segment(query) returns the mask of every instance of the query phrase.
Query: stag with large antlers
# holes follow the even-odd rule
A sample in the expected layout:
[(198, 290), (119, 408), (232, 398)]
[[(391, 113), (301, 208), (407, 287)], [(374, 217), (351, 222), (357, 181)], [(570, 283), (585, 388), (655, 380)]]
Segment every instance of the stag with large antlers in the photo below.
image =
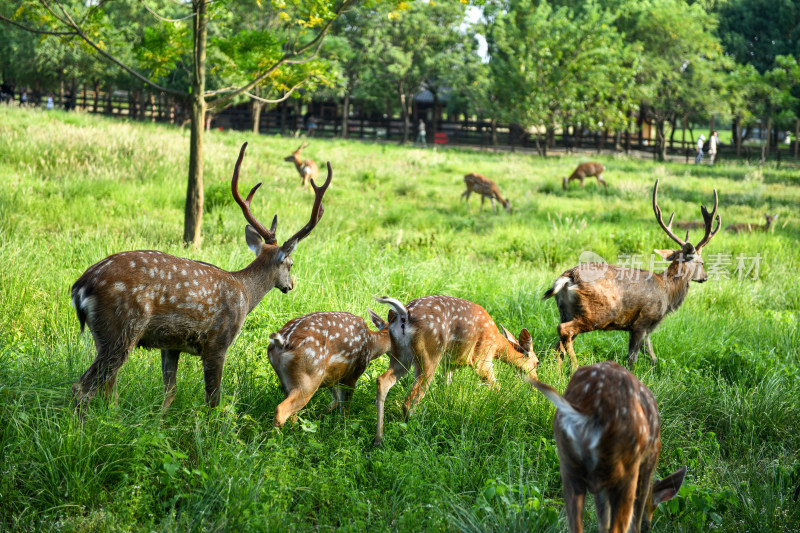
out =
[[(632, 368), (644, 343), (654, 365), (656, 360), (649, 337), (666, 315), (680, 307), (688, 292), (690, 281), (704, 283), (707, 279), (701, 254), (703, 248), (719, 230), (722, 218), (717, 214), (718, 198), (714, 189), (714, 206), (711, 214), (701, 205), (705, 235), (695, 246), (689, 243), (689, 232), (683, 240), (674, 234), (671, 227), (674, 213), (666, 225), (663, 221), (661, 211), (657, 203), (658, 179), (653, 190), (652, 202), (656, 220), (669, 237), (681, 247), (677, 250), (654, 250), (671, 264), (661, 273), (600, 263), (585, 263), (564, 272), (544, 295), (544, 300), (555, 296), (560, 315), (558, 352), (560, 365), (565, 351), (569, 354), (573, 370), (578, 366), (572, 340), (578, 334), (596, 330), (629, 330), (628, 363)], [(711, 228), (716, 217), (716, 228)]]
[(309, 145), (307, 143), (303, 142), (293, 153), (285, 158), (285, 161), (294, 163), (302, 181), (302, 187), (305, 189), (308, 183), (316, 178), (318, 174), (318, 168), (316, 163), (309, 159), (303, 160), (300, 156), (301, 151)]
[(114, 397), (117, 373), (135, 346), (161, 349), (163, 382), (165, 394), (163, 410), (170, 406), (176, 396), (176, 373), (180, 353), (185, 352), (200, 356), (203, 365), (206, 403), (213, 408), (219, 402), (222, 371), (228, 347), (238, 334), (246, 317), (274, 286), (285, 293), (293, 289), (291, 254), (299, 242), (311, 233), (323, 215), (322, 199), (331, 181), (332, 171), (329, 162), (327, 180), (320, 188), (312, 181), (315, 198), (309, 222), (279, 247), (276, 240), (277, 214), (269, 230), (257, 220), (251, 211), (251, 201), (261, 182), (253, 187), (246, 199), (242, 199), (238, 189), (239, 172), (247, 143), (242, 146), (232, 177), (232, 195), (249, 223), (244, 230), (247, 244), (257, 257), (244, 270), (229, 272), (207, 263), (180, 258), (158, 251), (131, 251), (114, 254), (91, 266), (73, 285), (71, 293), (82, 331), (87, 324), (93, 337), (97, 353), (95, 360), (73, 387), (74, 396), (82, 404), (87, 404), (100, 388), (104, 388), (107, 396)]

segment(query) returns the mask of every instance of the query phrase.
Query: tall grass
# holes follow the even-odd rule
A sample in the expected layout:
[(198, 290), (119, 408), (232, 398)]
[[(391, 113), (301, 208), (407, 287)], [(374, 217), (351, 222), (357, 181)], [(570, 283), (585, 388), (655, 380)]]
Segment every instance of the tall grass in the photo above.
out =
[[(278, 240), (287, 238), (307, 220), (313, 195), (301, 191), (294, 167), (281, 159), (296, 146), (296, 139), (256, 137), (240, 132), (214, 132), (207, 137), (205, 241), (198, 249), (183, 249), (181, 242), (188, 131), (61, 113), (0, 108), (0, 407), (0, 529), (17, 530), (450, 530), (563, 530), (565, 525), (550, 405), (505, 368), (499, 370), (500, 391), (487, 389), (470, 370), (460, 370), (449, 387), (438, 378), (410, 422), (402, 423), (400, 405), (412, 382), (406, 378), (388, 395), (385, 446), (373, 449), (375, 379), (386, 367), (385, 357), (372, 365), (359, 382), (349, 414), (324, 414), (328, 399), (321, 390), (301, 413), (298, 422), (280, 431), (270, 428), (275, 408), (284, 397), (266, 357), (267, 335), (295, 316), (322, 309), (364, 313), (374, 296), (391, 295), (402, 300), (440, 292), (476, 301), (511, 331), (529, 327), (541, 362), (540, 378), (563, 391), (570, 375), (556, 371), (553, 349), (558, 312), (540, 296), (560, 272), (574, 265), (582, 251), (591, 250), (612, 262), (641, 255), (646, 267), (652, 249), (672, 246), (653, 218), (649, 197), (654, 178), (661, 178), (661, 205), (682, 220), (694, 220), (717, 188), (724, 223), (759, 222), (765, 212), (780, 214), (774, 234), (733, 235), (722, 231), (706, 249), (706, 264), (715, 253), (731, 261), (726, 276), (692, 287), (683, 308), (667, 318), (652, 338), (660, 364), (639, 363), (635, 373), (654, 391), (662, 414), (662, 474), (688, 464), (687, 484), (679, 497), (656, 515), (655, 530), (783, 531), (800, 527), (800, 511), (792, 492), (800, 481), (799, 287), (800, 181), (796, 172), (738, 165), (701, 167), (604, 157), (608, 192), (592, 184), (562, 192), (560, 179), (585, 157), (548, 158), (458, 150), (423, 150), (387, 145), (313, 139), (307, 153), (321, 165), (329, 159), (335, 169), (322, 222), (295, 252), (296, 289), (287, 295), (272, 290), (252, 313), (229, 352), (223, 379), (224, 399), (219, 409), (205, 409), (199, 359), (184, 354), (179, 367), (177, 400), (163, 419), (158, 413), (162, 395), (158, 353), (137, 349), (120, 373), (118, 406), (97, 399), (83, 424), (70, 409), (69, 389), (95, 356), (88, 334), (81, 337), (69, 298), (69, 287), (87, 267), (113, 252), (152, 248), (238, 270), (253, 258), (244, 241), (243, 217), (229, 196), (229, 178), (241, 142), (251, 142), (242, 169), (242, 187), (265, 181), (252, 204), (262, 221), (278, 213)], [(461, 203), (462, 174), (475, 171), (495, 179), (516, 207), (512, 217)], [(580, 363), (624, 358), (627, 335), (594, 331), (575, 341)], [(736, 277), (735, 258), (760, 256), (758, 276)]]

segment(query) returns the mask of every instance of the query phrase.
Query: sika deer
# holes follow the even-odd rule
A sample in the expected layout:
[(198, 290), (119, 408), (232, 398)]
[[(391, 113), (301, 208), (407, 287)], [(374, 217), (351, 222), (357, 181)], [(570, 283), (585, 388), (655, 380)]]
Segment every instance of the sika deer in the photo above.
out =
[(379, 328), (379, 332), (370, 331), (362, 318), (349, 313), (335, 312), (318, 312), (296, 318), (288, 322), (278, 331), (270, 335), (271, 342), (268, 348), (269, 360), (276, 372), (287, 398), (276, 408), (275, 426), (282, 427), (288, 419), (304, 407), (320, 386), (329, 387), (334, 400), (327, 410), (331, 411), (340, 405), (347, 406), (357, 381), (371, 361), (390, 351), (391, 345), (386, 323), (373, 310), (368, 309), (373, 324)]
[(495, 385), (493, 366), (495, 358), (517, 367), (535, 380), (538, 360), (532, 349), (531, 336), (526, 329), (522, 329), (518, 342), (504, 327), (502, 336), (491, 317), (481, 306), (466, 300), (439, 295), (414, 299), (406, 307), (396, 299), (383, 297), (375, 300), (393, 307), (388, 319), (391, 344), (389, 369), (377, 379), (377, 430), (375, 445), (381, 444), (383, 433), (384, 403), (390, 388), (407, 373), (413, 362), (415, 373), (415, 382), (404, 403), (404, 417), (408, 419), (414, 406), (424, 397), (438, 365), (446, 353), (450, 355), (446, 363), (450, 366), (471, 366), (489, 385)]
[[(683, 241), (673, 233), (671, 228), (674, 212), (665, 226), (657, 202), (658, 179), (653, 191), (653, 207), (656, 219), (668, 236), (681, 246), (679, 250), (655, 250), (658, 254), (671, 263), (663, 273), (658, 273), (600, 263), (585, 263), (564, 272), (544, 295), (543, 300), (555, 296), (560, 315), (558, 330), (560, 341), (558, 345), (560, 367), (564, 351), (569, 353), (573, 370), (578, 366), (572, 343), (575, 335), (596, 330), (629, 330), (628, 364), (633, 367), (644, 342), (654, 365), (656, 360), (649, 337), (666, 315), (680, 307), (688, 292), (690, 280), (701, 283), (707, 280), (700, 251), (720, 229), (721, 219), (717, 213), (718, 197), (714, 189), (714, 207), (711, 214), (701, 205), (701, 211), (704, 221), (705, 234), (695, 247), (688, 241), (689, 233)], [(712, 223), (716, 215), (717, 227), (712, 232)]]
[(464, 181), (467, 189), (462, 193), (461, 197), (465, 199), (468, 205), (470, 194), (474, 192), (481, 196), (481, 211), (483, 208), (485, 199), (489, 198), (495, 214), (497, 213), (495, 203), (495, 198), (509, 213), (513, 213), (513, 208), (510, 202), (502, 197), (496, 184), (487, 178), (479, 174), (471, 173), (464, 176)]
[(594, 495), (599, 532), (618, 533), (649, 531), (654, 508), (675, 496), (681, 487), (686, 471), (686, 466), (654, 484), (652, 480), (661, 449), (659, 412), (652, 392), (630, 372), (614, 362), (607, 361), (579, 368), (572, 377), (562, 398), (553, 387), (532, 379), (527, 380), (557, 407), (553, 424), (559, 458), (566, 510), (570, 533), (581, 533), (585, 496), (587, 491)]
[(760, 226), (753, 224), (735, 224), (727, 226), (725, 230), (735, 233), (770, 232), (772, 229), (773, 222), (778, 218), (778, 214), (774, 215), (770, 215), (764, 214), (766, 221), (764, 226)]
[(562, 186), (564, 190), (568, 189), (569, 182), (576, 179), (580, 180), (580, 186), (583, 187), (585, 178), (590, 177), (596, 177), (598, 181), (598, 185), (602, 184), (607, 189), (607, 183), (602, 178), (602, 173), (606, 170), (603, 164), (596, 162), (587, 162), (579, 165), (572, 174), (568, 177), (563, 178), (562, 182)]
[(180, 258), (157, 251), (130, 251), (112, 255), (90, 267), (73, 285), (71, 293), (82, 330), (88, 324), (98, 353), (94, 362), (73, 387), (73, 393), (82, 404), (87, 404), (103, 385), (108, 396), (115, 392), (117, 373), (135, 346), (161, 349), (163, 379), (165, 394), (164, 411), (170, 406), (176, 395), (176, 373), (180, 352), (200, 355), (203, 364), (206, 402), (212, 407), (219, 403), (222, 371), (228, 347), (238, 334), (246, 317), (274, 286), (285, 293), (293, 289), (291, 254), (299, 242), (311, 233), (323, 214), (322, 198), (331, 181), (332, 171), (329, 163), (327, 181), (319, 188), (314, 183), (315, 199), (309, 222), (279, 247), (276, 240), (277, 215), (268, 230), (255, 218), (250, 209), (251, 200), (261, 183), (252, 188), (245, 201), (238, 192), (238, 176), (247, 143), (242, 146), (232, 177), (232, 194), (250, 225), (245, 228), (246, 242), (257, 258), (242, 271), (229, 272), (207, 263)]
[(309, 145), (304, 142), (291, 155), (286, 157), (284, 161), (290, 162), (294, 163), (302, 181), (302, 187), (305, 189), (310, 180), (311, 181), (317, 178), (318, 172), (318, 168), (315, 162), (309, 159), (303, 161), (300, 157), (300, 152)]

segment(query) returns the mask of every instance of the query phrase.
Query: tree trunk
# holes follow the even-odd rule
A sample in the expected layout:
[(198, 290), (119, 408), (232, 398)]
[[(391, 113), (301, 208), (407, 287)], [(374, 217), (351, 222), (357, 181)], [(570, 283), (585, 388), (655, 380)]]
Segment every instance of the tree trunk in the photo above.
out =
[(681, 118), (681, 126), (682, 132), (681, 143), (682, 149), (685, 153), (685, 163), (688, 164), (689, 160), (689, 152), (688, 148), (685, 143), (686, 133), (686, 125), (687, 117), (685, 112)]
[(342, 138), (347, 140), (349, 133), (349, 122), (350, 100), (350, 91), (346, 90), (344, 98), (343, 108), (343, 112), (341, 124), (342, 130)]
[(665, 119), (656, 119), (656, 146), (655, 155), (658, 161), (666, 161), (666, 141), (664, 133)]
[(798, 143), (800, 140), (800, 118), (796, 118), (795, 130), (794, 141), (794, 150), (793, 154), (796, 159), (798, 156)]
[(254, 99), (252, 101), (251, 114), (252, 112), (252, 122), (253, 126), (252, 129), (252, 133), (257, 134), (259, 133), (261, 113), (264, 106), (264, 103)]
[[(767, 154), (768, 156), (771, 146), (771, 138), (772, 118), (770, 113), (766, 120), (766, 138), (765, 142), (762, 142), (761, 161), (762, 166), (766, 162)], [(760, 137), (764, 138), (764, 131), (763, 128), (760, 132)]]
[(405, 144), (409, 141), (410, 123), (408, 113), (406, 94), (401, 90), (400, 97), (401, 111), (403, 122), (403, 136), (400, 144)]
[(92, 112), (96, 114), (98, 109), (99, 91), (99, 83), (95, 82), (93, 88), (94, 86), (94, 93), (93, 108)]
[(491, 142), (493, 146), (497, 146), (498, 142), (497, 131), (497, 119), (492, 117), (491, 122)]
[(710, 118), (709, 131), (709, 139), (710, 139), (712, 134), (715, 130), (715, 118), (713, 114), (712, 114)]
[(736, 152), (737, 158), (741, 156), (742, 137), (741, 128), (741, 118), (737, 115), (734, 119), (733, 123), (734, 133), (734, 140), (736, 147)]
[(184, 229), (184, 244), (196, 246), (200, 244), (204, 196), (203, 181), (203, 156), (204, 122), (206, 107), (204, 96), (205, 88), (205, 72), (207, 25), (207, 14), (208, 0), (193, 0), (194, 21), (193, 30), (194, 68), (191, 74), (192, 88), (190, 99), (191, 126), (189, 172), (186, 197)]

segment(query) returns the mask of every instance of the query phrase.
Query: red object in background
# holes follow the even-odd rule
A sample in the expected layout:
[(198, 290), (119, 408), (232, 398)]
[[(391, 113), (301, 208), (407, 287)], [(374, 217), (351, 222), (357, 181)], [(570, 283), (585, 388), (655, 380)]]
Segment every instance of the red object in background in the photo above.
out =
[(437, 144), (446, 144), (449, 142), (449, 138), (445, 132), (437, 132), (434, 136), (434, 143)]

